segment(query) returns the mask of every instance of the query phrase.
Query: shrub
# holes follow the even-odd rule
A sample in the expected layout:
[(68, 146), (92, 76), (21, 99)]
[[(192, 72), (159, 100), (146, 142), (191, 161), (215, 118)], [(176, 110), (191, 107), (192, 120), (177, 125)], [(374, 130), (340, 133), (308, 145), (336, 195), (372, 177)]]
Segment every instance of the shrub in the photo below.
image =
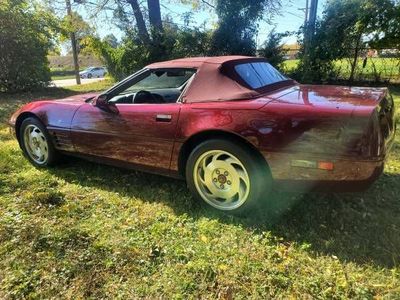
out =
[(153, 62), (191, 56), (203, 56), (209, 51), (211, 34), (206, 31), (204, 32), (197, 29), (191, 29), (187, 28), (179, 29), (175, 27), (166, 27), (163, 33), (159, 34), (157, 43), (152, 43), (147, 45), (143, 44), (134, 32), (128, 32), (126, 37), (116, 48), (107, 41), (96, 38), (92, 38), (87, 41), (93, 52), (103, 60), (111, 76), (116, 80), (120, 80), (149, 64)]
[(11, 91), (26, 90), (47, 85), (50, 79), (50, 71), (48, 67), (47, 53), (51, 46), (49, 24), (52, 17), (38, 7), (33, 7), (24, 0), (1, 0), (0, 6), (0, 92)]
[(259, 55), (266, 58), (270, 64), (277, 68), (281, 68), (282, 64), (285, 59), (286, 50), (283, 47), (282, 39), (289, 34), (287, 33), (278, 33), (273, 30), (269, 33), (267, 38), (259, 52)]

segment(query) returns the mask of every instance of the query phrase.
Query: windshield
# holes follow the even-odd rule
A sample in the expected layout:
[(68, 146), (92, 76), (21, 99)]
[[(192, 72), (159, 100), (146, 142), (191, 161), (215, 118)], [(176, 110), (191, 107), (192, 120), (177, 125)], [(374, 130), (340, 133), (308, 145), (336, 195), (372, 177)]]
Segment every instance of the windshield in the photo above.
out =
[(130, 93), (135, 92), (141, 90), (145, 90), (147, 91), (157, 89), (175, 89), (179, 88), (188, 81), (191, 76), (196, 72), (192, 69), (178, 69), (176, 70), (170, 70), (166, 71), (162, 70), (156, 70), (152, 71), (144, 78), (127, 89), (124, 93)]
[(235, 66), (235, 70), (239, 75), (251, 88), (256, 89), (275, 83), (282, 81), (288, 80), (288, 78), (283, 75), (277, 70), (268, 63), (266, 62), (253, 62), (247, 63), (239, 64)]

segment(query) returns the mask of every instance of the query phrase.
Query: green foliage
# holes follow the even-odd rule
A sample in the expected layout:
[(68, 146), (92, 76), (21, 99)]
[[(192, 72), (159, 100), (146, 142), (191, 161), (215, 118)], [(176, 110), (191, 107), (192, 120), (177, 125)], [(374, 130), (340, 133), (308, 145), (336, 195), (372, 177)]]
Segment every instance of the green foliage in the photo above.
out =
[(215, 9), (219, 19), (217, 28), (213, 34), (212, 40), (211, 53), (213, 55), (222, 55), (233, 54), (252, 55), (256, 55), (256, 46), (255, 37), (258, 29), (257, 24), (260, 19), (266, 15), (274, 13), (279, 5), (281, 1), (261, 0), (231, 0), (227, 1), (223, 0), (218, 0)]
[(176, 58), (186, 57), (203, 56), (207, 55), (209, 53), (211, 45), (211, 41), (212, 31), (202, 31), (196, 28), (181, 28), (183, 29), (178, 29), (172, 32), (175, 41), (171, 50), (171, 57)]
[(107, 43), (113, 48), (117, 48), (119, 44), (118, 40), (115, 36), (115, 35), (111, 33), (111, 34), (106, 35), (102, 40)]
[(60, 38), (60, 42), (68, 44), (70, 48), (69, 50), (71, 53), (72, 49), (70, 45), (71, 40), (70, 35), (72, 32), (75, 33), (75, 37), (77, 44), (78, 53), (86, 54), (90, 53), (90, 49), (86, 49), (87, 39), (88, 39), (95, 35), (94, 29), (84, 20), (82, 16), (75, 12), (72, 12), (72, 16), (66, 15), (60, 23), (60, 31), (61, 33)]
[(334, 61), (341, 59), (348, 58), (351, 66), (349, 77), (350, 82), (354, 79), (358, 58), (368, 54), (362, 51), (367, 46), (389, 46), (394, 45), (393, 40), (397, 35), (400, 21), (400, 15), (396, 15), (400, 8), (400, 5), (391, 0), (332, 0), (326, 3), (322, 19), (317, 22), (316, 27), (316, 32), (310, 44), (307, 55), (302, 55), (298, 70), (301, 80), (307, 82), (320, 82), (326, 81), (335, 76)]
[(210, 39), (210, 33), (201, 31), (197, 29), (192, 29), (186, 28), (180, 29), (170, 26), (164, 26), (164, 31), (159, 36), (157, 42), (148, 45), (141, 43), (135, 32), (129, 32), (127, 35), (117, 47), (113, 47), (108, 41), (95, 38), (90, 39), (88, 45), (97, 55), (103, 59), (111, 76), (118, 80), (122, 79), (149, 64), (155, 61), (159, 61), (189, 56), (199, 56), (204, 55), (209, 51)]
[(283, 47), (282, 39), (288, 35), (288, 33), (278, 33), (272, 30), (269, 34), (266, 40), (262, 46), (258, 54), (262, 57), (266, 58), (270, 64), (277, 68), (282, 68), (282, 64), (285, 59), (285, 55), (287, 51), (284, 50)]
[(50, 13), (39, 6), (34, 6), (23, 0), (1, 0), (0, 6), (0, 92), (11, 91), (25, 90), (47, 85), (50, 78), (50, 74), (48, 66), (47, 55), (48, 51), (52, 48), (52, 34), (53, 30), (56, 26), (56, 20)]
[[(337, 194), (286, 194), (278, 191), (274, 193), (276, 215), (254, 215), (244, 218), (216, 214), (198, 205), (188, 192), (184, 182), (148, 174), (99, 165), (71, 158), (63, 165), (50, 169), (35, 169), (23, 156), (16, 141), (3, 123), (16, 108), (32, 98), (55, 98), (75, 93), (76, 87), (65, 89), (47, 89), (33, 95), (1, 95), (0, 102), (0, 241), (0, 297), (6, 299), (135, 299), (139, 298), (158, 299), (309, 299), (398, 299), (400, 295), (400, 225), (398, 196), (400, 192), (400, 138), (398, 134), (383, 175), (368, 191), (361, 193)], [(97, 91), (100, 87), (81, 85), (79, 92)], [(400, 105), (400, 88), (392, 88), (396, 103)]]

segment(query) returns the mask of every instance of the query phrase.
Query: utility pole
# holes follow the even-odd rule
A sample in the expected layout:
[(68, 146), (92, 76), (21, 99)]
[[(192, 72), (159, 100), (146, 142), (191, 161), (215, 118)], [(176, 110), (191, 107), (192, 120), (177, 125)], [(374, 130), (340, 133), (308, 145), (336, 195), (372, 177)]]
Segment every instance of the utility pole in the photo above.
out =
[(317, 14), (318, 0), (311, 0), (309, 14), (307, 14), (308, 10), (308, 0), (306, 0), (306, 19), (305, 23), (304, 44), (304, 55), (307, 61), (308, 59), (308, 55), (312, 40), (315, 33), (316, 20)]
[[(74, 65), (75, 76), (76, 78), (76, 82), (78, 85), (81, 84), (79, 73), (79, 66), (77, 48), (75, 32), (72, 30), (70, 33), (70, 37), (72, 49)], [(72, 13), (71, 4), (70, 0), (66, 0), (67, 13), (69, 18), (71, 23), (73, 18)]]
[(308, 20), (309, 4), (309, 0), (306, 0), (305, 15), (304, 30), (306, 30), (308, 24)]
[[(304, 12), (305, 16), (304, 24), (303, 29), (303, 35), (304, 45), (306, 45), (307, 34), (308, 22), (309, 4), (309, 0), (306, 0), (306, 4), (305, 8), (298, 8), (298, 10), (300, 10)], [(305, 46), (304, 48), (304, 55), (307, 55), (306, 50), (307, 50)]]
[(309, 20), (308, 22), (309, 30), (310, 38), (311, 36), (311, 39), (315, 32), (315, 26), (317, 14), (318, 0), (311, 0), (310, 11)]

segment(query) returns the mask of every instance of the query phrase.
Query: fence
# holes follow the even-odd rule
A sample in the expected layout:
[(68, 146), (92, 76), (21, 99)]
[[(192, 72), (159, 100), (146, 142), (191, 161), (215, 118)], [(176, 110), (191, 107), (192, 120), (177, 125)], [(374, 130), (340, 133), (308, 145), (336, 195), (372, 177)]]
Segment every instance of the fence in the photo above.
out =
[[(400, 50), (387, 48), (383, 49), (374, 49), (366, 48), (360, 50), (354, 70), (354, 81), (381, 82), (400, 83)], [(332, 81), (348, 80), (350, 76), (354, 57), (349, 57), (334, 62), (334, 67), (332, 77)], [(295, 69), (299, 61), (298, 59), (300, 48), (292, 48), (290, 49), (284, 49), (286, 61), (284, 63), (284, 69), (289, 73)]]

